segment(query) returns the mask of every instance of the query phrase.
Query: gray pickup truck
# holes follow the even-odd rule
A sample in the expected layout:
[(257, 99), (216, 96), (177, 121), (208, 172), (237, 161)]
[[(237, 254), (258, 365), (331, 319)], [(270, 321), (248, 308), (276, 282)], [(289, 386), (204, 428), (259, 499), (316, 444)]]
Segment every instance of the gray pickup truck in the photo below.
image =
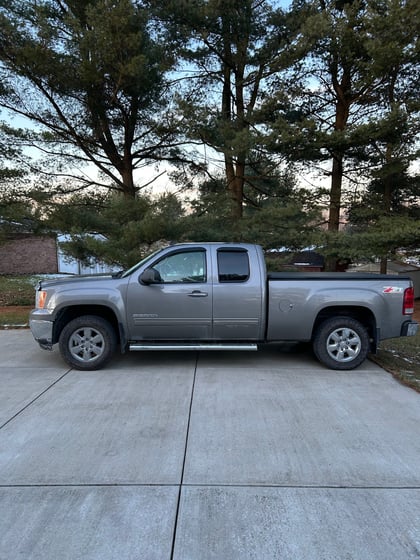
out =
[(30, 325), (34, 337), (42, 348), (49, 349), (58, 342), (63, 359), (72, 367), (82, 370), (100, 369), (113, 356), (118, 346), (122, 351), (191, 349), (196, 350), (256, 350), (260, 344), (288, 341), (311, 341), (316, 357), (329, 368), (343, 370), (356, 368), (365, 360), (369, 352), (375, 352), (378, 342), (383, 339), (415, 335), (419, 326), (412, 318), (414, 307), (414, 293), (411, 279), (399, 276), (347, 273), (277, 273), (267, 275), (263, 251), (258, 245), (225, 243), (175, 244), (149, 256), (129, 270), (112, 275), (77, 277), (39, 282), (36, 293), (36, 308), (31, 312)]

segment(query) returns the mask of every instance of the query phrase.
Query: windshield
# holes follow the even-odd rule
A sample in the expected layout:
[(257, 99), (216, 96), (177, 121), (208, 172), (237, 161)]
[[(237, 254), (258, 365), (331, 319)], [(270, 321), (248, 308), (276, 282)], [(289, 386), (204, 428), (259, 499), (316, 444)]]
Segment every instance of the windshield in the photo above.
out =
[(145, 264), (150, 260), (151, 260), (158, 254), (164, 250), (160, 249), (155, 251), (146, 257), (129, 269), (125, 271), (121, 274), (122, 279), (123, 278), (128, 276), (134, 272), (139, 268)]

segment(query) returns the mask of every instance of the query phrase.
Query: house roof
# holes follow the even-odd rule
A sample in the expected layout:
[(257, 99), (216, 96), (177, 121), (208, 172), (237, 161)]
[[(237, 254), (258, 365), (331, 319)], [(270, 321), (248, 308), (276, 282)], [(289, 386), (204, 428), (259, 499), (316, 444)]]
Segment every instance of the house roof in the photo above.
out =
[(323, 267), (325, 263), (324, 261), (324, 257), (320, 254), (314, 251), (309, 250), (305, 250), (294, 254), (291, 260), (291, 263), (297, 266), (306, 266), (319, 267)]
[[(387, 263), (387, 273), (402, 273), (409, 272), (420, 271), (420, 267), (401, 261), (390, 261), (390, 259)], [(376, 262), (371, 263), (366, 263), (361, 265), (357, 265), (349, 269), (349, 272), (370, 272), (374, 273), (380, 271), (380, 263)]]

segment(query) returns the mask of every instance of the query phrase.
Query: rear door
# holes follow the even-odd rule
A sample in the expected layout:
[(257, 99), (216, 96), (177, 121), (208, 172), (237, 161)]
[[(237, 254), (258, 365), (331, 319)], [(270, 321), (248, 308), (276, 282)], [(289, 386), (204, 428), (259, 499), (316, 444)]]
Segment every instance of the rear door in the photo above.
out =
[(138, 273), (133, 274), (128, 286), (127, 299), (127, 318), (131, 340), (210, 340), (212, 332), (212, 304), (213, 298), (209, 267), (211, 266), (205, 248), (195, 247), (175, 250), (151, 265), (158, 272), (159, 283), (148, 285), (141, 284)]
[(214, 259), (214, 266), (216, 271), (213, 292), (213, 340), (258, 340), (263, 337), (262, 312), (263, 298), (260, 271), (255, 268), (251, 270), (250, 255), (248, 249), (241, 247), (222, 247), (217, 249)]

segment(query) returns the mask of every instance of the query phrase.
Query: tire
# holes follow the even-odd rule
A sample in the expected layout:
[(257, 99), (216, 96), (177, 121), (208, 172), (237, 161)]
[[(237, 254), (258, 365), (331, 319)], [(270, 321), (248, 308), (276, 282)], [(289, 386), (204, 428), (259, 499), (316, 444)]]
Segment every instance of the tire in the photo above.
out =
[(316, 332), (313, 341), (313, 349), (315, 354), (319, 361), (329, 368), (337, 370), (350, 370), (356, 368), (364, 362), (370, 350), (370, 345), (369, 336), (366, 328), (358, 321), (350, 317), (343, 316), (328, 319), (321, 323)]
[(79, 370), (96, 370), (102, 368), (111, 358), (116, 351), (117, 341), (115, 332), (111, 324), (106, 320), (101, 317), (88, 315), (78, 317), (68, 323), (63, 329), (59, 338), (59, 346), (60, 352), (64, 360), (72, 367)]

